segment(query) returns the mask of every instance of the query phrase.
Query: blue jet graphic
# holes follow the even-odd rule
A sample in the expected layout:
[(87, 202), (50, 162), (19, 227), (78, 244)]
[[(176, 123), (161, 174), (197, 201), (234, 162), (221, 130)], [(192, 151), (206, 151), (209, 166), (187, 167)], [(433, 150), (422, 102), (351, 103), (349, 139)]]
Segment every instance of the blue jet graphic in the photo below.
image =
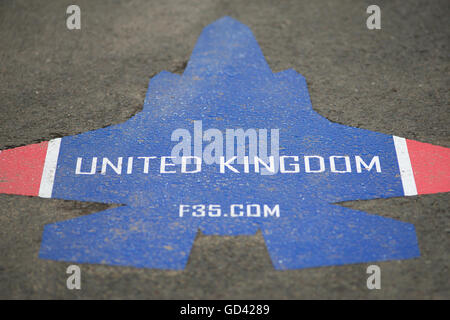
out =
[[(412, 224), (354, 210), (334, 204), (343, 201), (408, 196), (395, 137), (331, 122), (313, 110), (304, 77), (293, 70), (272, 73), (250, 29), (232, 18), (225, 17), (204, 28), (182, 76), (163, 71), (151, 79), (142, 111), (124, 123), (59, 139), (52, 185), (45, 195), (52, 198), (122, 204), (122, 206), (85, 216), (45, 225), (39, 257), (54, 260), (165, 269), (184, 269), (198, 230), (207, 235), (252, 235), (261, 230), (274, 267), (281, 270), (418, 257), (420, 255), (415, 230)], [(196, 163), (189, 163), (185, 173), (169, 157), (178, 141), (174, 141), (173, 132), (181, 128), (193, 132), (200, 122), (202, 127), (201, 140), (207, 129), (214, 128), (225, 134), (228, 129), (279, 129), (279, 154), (277, 171), (271, 175), (256, 171), (252, 163), (246, 168), (237, 162), (205, 164), (197, 171)], [(44, 172), (52, 172), (46, 162)], [(203, 152), (209, 143), (202, 141)], [(192, 134), (192, 146), (198, 137)]]

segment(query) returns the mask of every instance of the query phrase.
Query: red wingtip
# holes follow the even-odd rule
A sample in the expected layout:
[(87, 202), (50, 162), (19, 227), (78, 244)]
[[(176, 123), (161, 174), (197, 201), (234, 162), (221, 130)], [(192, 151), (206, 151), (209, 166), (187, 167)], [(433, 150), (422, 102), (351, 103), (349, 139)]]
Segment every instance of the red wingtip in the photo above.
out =
[(406, 140), (415, 180), (418, 194), (427, 194), (445, 192), (450, 192), (450, 149), (443, 147), (411, 140)]
[(25, 195), (38, 196), (47, 150), (48, 142), (44, 142), (2, 151), (0, 151), (0, 193)]

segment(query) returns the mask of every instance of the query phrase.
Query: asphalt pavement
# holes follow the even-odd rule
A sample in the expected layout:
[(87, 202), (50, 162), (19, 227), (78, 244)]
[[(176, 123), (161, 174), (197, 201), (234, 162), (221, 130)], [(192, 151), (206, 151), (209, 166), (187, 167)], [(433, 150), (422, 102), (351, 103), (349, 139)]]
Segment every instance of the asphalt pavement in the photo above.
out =
[[(306, 78), (314, 109), (329, 120), (347, 125), (443, 146), (450, 147), (449, 82), (449, 1), (376, 1), (381, 9), (381, 30), (367, 30), (366, 25), (368, 1), (333, 0), (323, 1), (78, 1), (22, 1), (2, 0), (0, 7), (0, 150), (76, 134), (123, 122), (141, 110), (150, 78), (163, 70), (182, 74), (198, 37), (205, 26), (226, 15), (233, 17), (251, 28), (272, 70), (276, 72), (293, 68)], [(450, 194), (443, 193), (411, 197), (347, 202), (340, 205), (415, 224), (422, 257), (414, 259), (378, 262), (382, 275), (381, 290), (368, 290), (366, 284), (368, 263), (282, 271), (274, 270), (260, 232), (253, 236), (197, 236), (185, 271), (172, 271), (100, 265), (81, 264), (82, 290), (68, 290), (66, 269), (71, 263), (39, 259), (38, 254), (44, 225), (101, 211), (110, 205), (0, 194), (0, 299), (55, 299), (121, 298), (154, 299), (344, 299), (450, 299), (449, 267), (450, 257)], [(81, 30), (67, 30), (66, 25), (66, 7), (75, 3), (81, 7)]]

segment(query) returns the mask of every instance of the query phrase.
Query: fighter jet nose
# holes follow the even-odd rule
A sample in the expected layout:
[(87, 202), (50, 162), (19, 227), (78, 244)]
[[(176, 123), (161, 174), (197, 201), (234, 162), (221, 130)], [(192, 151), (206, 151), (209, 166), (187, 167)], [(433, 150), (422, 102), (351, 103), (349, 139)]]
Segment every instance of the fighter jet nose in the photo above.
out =
[(186, 77), (194, 77), (197, 79), (206, 79), (218, 77), (238, 77), (243, 75), (250, 76), (261, 77), (273, 75), (256, 40), (252, 32), (247, 26), (232, 18), (228, 17), (224, 17), (205, 27), (196, 44), (186, 68), (183, 74)]
[(49, 191), (49, 182), (53, 187), (54, 172), (56, 168), (55, 153), (55, 148), (59, 154), (59, 148), (60, 138), (55, 140), (47, 141), (36, 144), (0, 151), (0, 193), (47, 197), (51, 197), (51, 190)]
[(408, 150), (417, 190), (417, 194), (428, 194), (446, 192), (450, 192), (450, 149), (443, 147), (411, 140), (406, 140)]

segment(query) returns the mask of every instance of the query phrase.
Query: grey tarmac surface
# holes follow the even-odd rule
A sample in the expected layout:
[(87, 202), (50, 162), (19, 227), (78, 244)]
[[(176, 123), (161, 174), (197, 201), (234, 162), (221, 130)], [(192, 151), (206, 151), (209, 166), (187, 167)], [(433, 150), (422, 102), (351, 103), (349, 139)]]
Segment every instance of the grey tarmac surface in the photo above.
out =
[[(366, 27), (368, 1), (125, 1), (20, 1), (2, 0), (0, 7), (0, 150), (82, 132), (122, 122), (141, 110), (149, 79), (161, 70), (182, 73), (199, 34), (206, 25), (225, 15), (233, 16), (251, 28), (271, 68), (275, 72), (292, 68), (305, 75), (314, 109), (330, 120), (348, 125), (450, 147), (449, 84), (449, 1), (375, 1), (382, 9), (382, 30), (369, 31)], [(450, 299), (449, 263), (450, 259), (450, 193), (383, 200), (345, 202), (341, 205), (413, 223), (416, 227), (421, 253), (420, 259), (379, 262), (382, 274), (382, 290), (366, 289), (366, 264), (361, 264), (283, 271), (274, 271), (260, 232), (253, 236), (223, 237), (198, 235), (184, 272), (82, 264), (82, 289), (71, 291), (66, 288), (66, 263), (37, 259), (44, 224), (85, 215), (105, 209), (108, 205), (0, 194), (0, 299), (97, 298), (202, 299), (293, 299), (312, 298), (403, 299)], [(71, 3), (81, 6), (82, 30), (69, 32), (65, 27), (66, 9)]]

